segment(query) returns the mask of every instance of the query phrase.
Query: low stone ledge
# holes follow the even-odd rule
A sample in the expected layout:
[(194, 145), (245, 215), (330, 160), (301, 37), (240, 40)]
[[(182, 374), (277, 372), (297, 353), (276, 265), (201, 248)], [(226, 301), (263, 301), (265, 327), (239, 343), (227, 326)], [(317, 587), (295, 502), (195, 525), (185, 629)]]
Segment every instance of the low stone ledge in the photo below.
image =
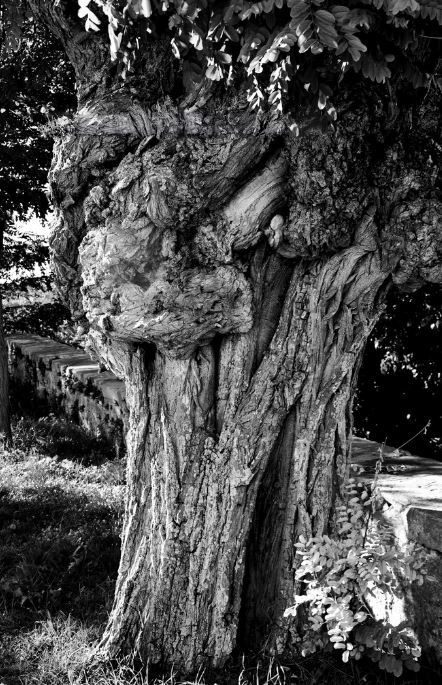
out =
[(18, 335), (8, 337), (9, 361), (12, 391), (15, 401), (39, 415), (43, 415), (51, 411), (65, 415), (95, 435), (102, 434), (118, 442), (122, 442), (127, 431), (129, 414), (126, 403), (124, 382), (108, 371), (100, 371), (100, 367), (85, 351), (36, 335)]
[(373, 481), (377, 462), (382, 452), (382, 467), (378, 477), (378, 486), (385, 503), (385, 510), (382, 515), (393, 529), (397, 543), (401, 545), (407, 542), (415, 542), (423, 546), (430, 554), (428, 559), (427, 570), (433, 581), (425, 581), (422, 586), (414, 584), (410, 592), (404, 597), (394, 597), (386, 598), (386, 613), (391, 615), (393, 603), (402, 605), (397, 615), (407, 618), (414, 627), (424, 650), (429, 658), (433, 657), (440, 665), (442, 661), (442, 463), (434, 460), (416, 456), (404, 450), (399, 450), (354, 436), (352, 446), (352, 462), (361, 468), (360, 479), (368, 482)]
[(442, 462), (413, 455), (407, 451), (399, 450), (362, 438), (354, 437), (352, 443), (352, 462), (362, 469), (361, 478), (369, 482), (373, 480), (377, 461), (382, 453), (382, 467), (378, 477), (378, 486), (386, 503), (399, 515), (403, 517), (407, 538), (421, 544), (429, 549), (442, 553)]

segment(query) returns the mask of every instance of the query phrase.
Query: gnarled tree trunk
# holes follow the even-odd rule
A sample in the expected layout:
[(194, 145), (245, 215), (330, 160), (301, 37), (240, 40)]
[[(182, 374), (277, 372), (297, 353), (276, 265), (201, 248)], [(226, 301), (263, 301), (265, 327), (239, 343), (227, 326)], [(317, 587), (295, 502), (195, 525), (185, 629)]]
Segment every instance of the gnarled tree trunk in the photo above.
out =
[[(331, 509), (347, 466), (351, 422), (349, 410), (358, 360), (366, 337), (375, 320), (377, 295), (386, 277), (372, 252), (362, 247), (348, 250), (338, 258), (291, 266), (285, 258), (266, 254), (264, 246), (256, 260), (257, 323), (248, 334), (228, 336), (201, 347), (184, 359), (175, 359), (151, 347), (132, 354), (130, 371), (131, 425), (129, 497), (116, 602), (103, 643), (113, 650), (136, 648), (144, 658), (161, 659), (166, 655), (188, 671), (208, 658), (218, 665), (232, 652), (237, 640), (241, 612), (243, 638), (259, 640), (273, 632), (280, 642), (288, 637), (280, 618), (294, 595), (293, 546), (296, 534), (324, 531), (329, 522)], [(275, 330), (260, 354), (259, 341), (269, 325)]]
[(128, 87), (116, 81), (99, 37), (86, 35), (53, 4), (34, 0), (30, 3), (61, 37), (78, 73), (80, 105), (76, 117), (58, 128), (50, 181), (58, 218), (51, 242), (56, 273), (75, 316), (88, 318), (90, 345), (103, 361), (126, 381), (131, 412), (127, 498), (120, 567), (114, 606), (100, 649), (108, 656), (135, 649), (146, 660), (171, 662), (188, 673), (204, 664), (221, 665), (235, 648), (267, 644), (280, 651), (291, 644), (292, 627), (281, 617), (294, 596), (294, 543), (298, 534), (326, 531), (348, 466), (352, 395), (364, 344), (382, 309), (383, 297), (392, 280), (414, 287), (424, 280), (441, 281), (440, 202), (434, 190), (436, 162), (429, 156), (437, 123), (419, 128), (427, 113), (421, 109), (413, 128), (390, 124), (382, 111), (360, 102), (342, 111), (336, 131), (309, 130), (297, 140), (265, 123), (258, 131), (243, 106), (241, 92), (232, 100), (196, 97), (175, 103), (156, 86), (162, 47), (137, 83), (135, 75)]

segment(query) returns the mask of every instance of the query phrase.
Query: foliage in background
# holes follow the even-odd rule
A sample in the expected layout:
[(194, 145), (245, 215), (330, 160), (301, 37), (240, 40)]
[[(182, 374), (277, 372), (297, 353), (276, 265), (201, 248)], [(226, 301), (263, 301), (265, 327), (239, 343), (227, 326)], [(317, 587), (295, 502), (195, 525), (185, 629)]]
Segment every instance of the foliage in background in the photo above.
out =
[[(385, 311), (368, 342), (359, 375), (358, 388), (354, 406), (355, 432), (359, 435), (398, 447), (404, 440), (404, 436), (412, 436), (418, 433), (407, 448), (413, 453), (442, 460), (442, 415), (440, 409), (442, 404), (441, 361), (442, 337), (442, 292), (439, 286), (428, 286), (412, 294), (402, 293), (395, 289), (390, 291)], [(428, 429), (421, 430), (429, 423)]]
[[(49, 288), (50, 280), (47, 270), (49, 256), (47, 243), (40, 237), (24, 233), (18, 235), (14, 225), (9, 225), (4, 237), (3, 252), (0, 257), (0, 277), (4, 283), (4, 289), (9, 297), (25, 292), (29, 289), (39, 288), (43, 290)], [(13, 274), (10, 270), (12, 265)]]
[[(40, 218), (45, 218), (49, 208), (46, 192), (47, 176), (52, 154), (52, 141), (41, 136), (41, 128), (47, 121), (48, 116), (53, 116), (75, 106), (73, 71), (66, 57), (49, 31), (28, 18), (22, 27), (23, 38), (19, 57), (8, 49), (8, 35), (6, 31), (5, 15), (15, 9), (13, 3), (0, 0), (0, 129), (2, 133), (0, 141), (0, 206), (11, 222), (14, 215), (23, 221), (31, 210)], [(10, 248), (11, 260), (9, 267), (22, 259), (20, 248), (15, 249), (11, 243)]]
[[(46, 123), (48, 115), (59, 113), (74, 105), (74, 90), (72, 70), (64, 55), (49, 32), (28, 18), (23, 27), (23, 40), (19, 58), (8, 50), (7, 36), (4, 15), (14, 4), (2, 1), (0, 5), (0, 28), (2, 40), (0, 44), (0, 129), (2, 133), (0, 141), (0, 208), (7, 217), (10, 231), (14, 234), (12, 223), (14, 216), (24, 221), (31, 210), (37, 217), (44, 218), (49, 208), (46, 192), (47, 177), (52, 151), (52, 141), (41, 136), (40, 128)], [(33, 250), (28, 245), (28, 254), (10, 239), (6, 266), (29, 264), (29, 252)], [(47, 257), (47, 250), (43, 257), (37, 256), (40, 264)], [(32, 248), (38, 247), (34, 240)]]
[(345, 501), (336, 507), (336, 528), (333, 537), (322, 535), (306, 540), (302, 535), (295, 547), (302, 560), (295, 577), (304, 583), (305, 593), (295, 596), (295, 605), (286, 610), (285, 615), (296, 615), (300, 606), (306, 606), (307, 627), (301, 643), (303, 655), (329, 647), (342, 651), (342, 660), (359, 659), (365, 653), (383, 669), (397, 676), (402, 675), (403, 665), (414, 671), (419, 670), (418, 658), (421, 654), (421, 648), (411, 626), (393, 626), (385, 619), (376, 618), (372, 608), (372, 602), (388, 605), (389, 597), (403, 595), (404, 590), (413, 582), (423, 583), (427, 573), (425, 567), (428, 553), (416, 545), (398, 546), (392, 527), (376, 517), (376, 500), (378, 496), (375, 485), (370, 496), (365, 486), (351, 478), (345, 486)]
[[(4, 298), (25, 292), (30, 288), (48, 289), (49, 279), (47, 273), (48, 251), (46, 242), (39, 238), (19, 233), (15, 223), (17, 219), (24, 221), (32, 213), (43, 220), (50, 209), (46, 192), (47, 176), (52, 154), (52, 140), (41, 136), (41, 128), (49, 118), (73, 107), (75, 103), (73, 71), (64, 54), (48, 30), (37, 24), (29, 17), (21, 24), (22, 44), (19, 57), (11, 51), (13, 36), (8, 32), (7, 18), (18, 11), (20, 4), (0, 0), (0, 129), (2, 133), (0, 140), (0, 215), (4, 229), (4, 248), (0, 258), (0, 278)], [(12, 328), (9, 320), (6, 327)]]
[(4, 327), (6, 335), (19, 334), (28, 334), (30, 333), (57, 339), (63, 342), (70, 343), (73, 336), (70, 330), (70, 323), (71, 319), (69, 310), (65, 306), (58, 301), (43, 303), (25, 303), (12, 307), (6, 307), (4, 310)]

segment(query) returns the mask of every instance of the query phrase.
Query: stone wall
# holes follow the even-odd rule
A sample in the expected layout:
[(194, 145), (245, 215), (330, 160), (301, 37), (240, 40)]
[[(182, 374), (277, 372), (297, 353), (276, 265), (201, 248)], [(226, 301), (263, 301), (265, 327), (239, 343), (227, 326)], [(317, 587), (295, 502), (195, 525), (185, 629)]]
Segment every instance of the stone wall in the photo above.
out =
[(8, 338), (9, 360), (13, 401), (22, 411), (41, 416), (52, 412), (66, 416), (95, 435), (105, 435), (117, 443), (123, 441), (128, 425), (128, 411), (125, 399), (125, 384), (109, 371), (101, 371), (98, 363), (93, 361), (83, 350), (35, 335), (17, 335)]

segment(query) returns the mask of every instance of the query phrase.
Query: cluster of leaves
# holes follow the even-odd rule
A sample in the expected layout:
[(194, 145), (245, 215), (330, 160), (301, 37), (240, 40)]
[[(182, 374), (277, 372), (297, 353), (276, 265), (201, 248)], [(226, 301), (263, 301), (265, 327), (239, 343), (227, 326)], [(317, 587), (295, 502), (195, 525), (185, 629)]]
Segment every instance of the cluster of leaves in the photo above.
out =
[(39, 303), (33, 303), (21, 304), (17, 306), (6, 306), (3, 311), (4, 321), (4, 331), (6, 336), (20, 333), (27, 334), (34, 334), (53, 338), (69, 345), (72, 341), (70, 312), (64, 305), (59, 302), (55, 302)]
[(340, 5), (330, 0), (265, 0), (258, 2), (243, 0), (227, 0), (223, 2), (204, 0), (78, 0), (80, 17), (84, 19), (86, 31), (101, 31), (102, 19), (106, 18), (112, 59), (120, 61), (124, 75), (134, 62), (142, 33), (156, 33), (160, 21), (167, 17), (172, 50), (183, 62), (184, 82), (189, 86), (197, 86), (205, 79), (230, 83), (238, 76), (247, 83), (248, 100), (252, 109), (260, 110), (267, 107), (280, 116), (289, 96), (287, 83), (293, 83), (290, 92), (313, 101), (333, 119), (336, 114), (330, 100), (334, 88), (345, 73), (353, 71), (374, 82), (383, 83), (394, 76), (407, 79), (417, 88), (436, 78), (435, 74), (426, 72), (421, 57), (423, 41), (435, 38), (442, 23), (442, 9), (438, 0), (341, 0)]
[(19, 47), (21, 42), (23, 29), (26, 19), (30, 17), (30, 12), (26, 5), (22, 2), (7, 2), (4, 0), (0, 5), (0, 34), (2, 38), (2, 45), (4, 50), (9, 54), (14, 53)]
[[(47, 119), (47, 114), (56, 114), (74, 104), (73, 74), (66, 58), (49, 33), (20, 11), (20, 3), (5, 2), (1, 0), (0, 5), (0, 127), (2, 134), (0, 145), (0, 204), (3, 213), (10, 217), (14, 213), (21, 219), (25, 219), (30, 209), (43, 218), (48, 210), (48, 202), (45, 192), (47, 173), (51, 158), (51, 142), (41, 136), (40, 129)], [(18, 46), (19, 36), (23, 37), (19, 58), (11, 51)]]
[(345, 663), (351, 658), (358, 659), (365, 653), (383, 669), (398, 676), (402, 673), (404, 663), (410, 670), (419, 670), (417, 660), (422, 651), (412, 630), (406, 626), (393, 627), (386, 618), (376, 620), (370, 602), (382, 596), (400, 596), (406, 586), (413, 582), (421, 584), (427, 576), (425, 567), (427, 555), (423, 548), (411, 545), (406, 548), (399, 548), (395, 541), (393, 529), (376, 518), (376, 487), (371, 495), (363, 484), (349, 478), (345, 501), (336, 508), (336, 530), (333, 538), (326, 535), (305, 539), (302, 535), (295, 547), (302, 561), (296, 573), (296, 578), (302, 581), (305, 587), (305, 594), (295, 595), (295, 605), (286, 610), (285, 615), (296, 615), (300, 606), (306, 607), (307, 625), (302, 642), (303, 655), (331, 646), (342, 651), (342, 658)]
[[(13, 225), (9, 225), (3, 237), (3, 249), (0, 255), (0, 279), (7, 284), (7, 293), (9, 298), (32, 289), (48, 289), (50, 284), (50, 278), (47, 271), (49, 255), (47, 243), (30, 234), (18, 234)], [(15, 271), (11, 275), (11, 265)]]

